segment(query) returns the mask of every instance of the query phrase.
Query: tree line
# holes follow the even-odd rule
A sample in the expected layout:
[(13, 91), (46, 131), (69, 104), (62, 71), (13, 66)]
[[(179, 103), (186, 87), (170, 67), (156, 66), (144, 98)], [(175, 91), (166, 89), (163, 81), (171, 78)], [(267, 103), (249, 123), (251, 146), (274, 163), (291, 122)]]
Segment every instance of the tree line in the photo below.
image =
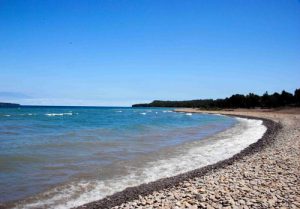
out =
[(261, 96), (257, 95), (253, 93), (250, 93), (246, 95), (240, 94), (235, 94), (231, 96), (224, 99), (204, 99), (181, 101), (169, 101), (155, 100), (151, 103), (137, 104), (131, 105), (134, 107), (182, 107), (197, 108), (210, 109), (233, 108), (254, 108), (258, 107), (263, 108), (272, 108), (288, 106), (300, 106), (300, 89), (296, 89), (293, 94), (283, 90), (280, 94), (276, 92), (272, 94), (266, 92)]
[(19, 104), (11, 103), (0, 102), (0, 107), (19, 107), (20, 105)]

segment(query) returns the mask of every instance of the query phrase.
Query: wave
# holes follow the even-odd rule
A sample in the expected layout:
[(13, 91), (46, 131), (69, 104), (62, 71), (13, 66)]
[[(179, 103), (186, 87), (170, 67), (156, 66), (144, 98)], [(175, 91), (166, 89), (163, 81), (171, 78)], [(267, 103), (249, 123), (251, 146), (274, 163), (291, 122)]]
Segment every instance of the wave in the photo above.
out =
[(23, 114), (18, 114), (21, 116), (31, 116), (36, 115), (38, 114), (32, 113), (25, 113)]
[(17, 116), (15, 117), (22, 116), (32, 116), (37, 114), (31, 113), (23, 113), (21, 114), (14, 114), (12, 115), (8, 114), (0, 115), (6, 117)]
[(139, 113), (142, 115), (146, 115), (148, 113), (142, 112), (144, 113)]
[(186, 115), (191, 116), (193, 114), (191, 113), (186, 113)]
[(144, 168), (135, 169), (131, 169), (129, 174), (125, 176), (121, 176), (106, 180), (82, 180), (78, 182), (69, 183), (68, 185), (60, 186), (46, 192), (26, 202), (21, 203), (15, 207), (19, 209), (30, 208), (53, 208), (62, 209), (75, 207), (80, 205), (100, 199), (129, 187), (151, 182), (162, 178), (174, 176), (192, 170), (229, 158), (255, 142), (262, 137), (266, 130), (266, 128), (261, 120), (246, 119), (242, 118), (237, 118), (239, 123), (235, 126), (206, 139), (196, 141), (182, 145), (172, 157), (166, 158), (160, 158), (155, 161), (147, 163)]
[(164, 110), (163, 113), (169, 113), (174, 112), (169, 110)]
[(52, 117), (53, 116), (60, 116), (69, 115), (73, 115), (73, 113), (47, 113), (44, 115)]

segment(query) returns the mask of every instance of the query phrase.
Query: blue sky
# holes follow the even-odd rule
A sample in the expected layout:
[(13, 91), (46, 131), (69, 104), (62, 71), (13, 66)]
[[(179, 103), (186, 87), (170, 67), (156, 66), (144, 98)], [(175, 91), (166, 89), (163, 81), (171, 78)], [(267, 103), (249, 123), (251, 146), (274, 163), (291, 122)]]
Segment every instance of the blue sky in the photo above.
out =
[(69, 1), (27, 1), (0, 0), (0, 100), (28, 104), (71, 105), (130, 105), (137, 102), (148, 102), (156, 99), (181, 100), (203, 98), (222, 98), (235, 93), (247, 93), (252, 92), (260, 94), (266, 91), (272, 92), (284, 90), (293, 91), (300, 86), (300, 1), (294, 0), (271, 1), (253, 0), (249, 1), (239, 0), (223, 1), (207, 0), (185, 1), (145, 0)]

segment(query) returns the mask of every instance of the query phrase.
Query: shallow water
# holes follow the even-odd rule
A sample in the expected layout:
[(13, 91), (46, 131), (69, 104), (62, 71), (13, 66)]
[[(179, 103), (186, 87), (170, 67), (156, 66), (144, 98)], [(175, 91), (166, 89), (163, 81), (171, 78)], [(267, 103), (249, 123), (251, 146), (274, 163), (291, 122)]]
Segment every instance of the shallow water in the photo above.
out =
[[(99, 108), (91, 107), (23, 107), (19, 108), (0, 108), (0, 202), (17, 202), (17, 206), (21, 208), (67, 208), (109, 195), (122, 187), (139, 184), (142, 178), (148, 182), (161, 177), (172, 175), (177, 170), (163, 167), (163, 162), (185, 153), (190, 149), (190, 145), (231, 127), (238, 122), (234, 119), (228, 117), (213, 115), (176, 113), (164, 108), (127, 108), (103, 107)], [(72, 205), (64, 203), (67, 197)], [(179, 168), (178, 172), (182, 172), (184, 168)], [(145, 169), (152, 166), (152, 171)]]

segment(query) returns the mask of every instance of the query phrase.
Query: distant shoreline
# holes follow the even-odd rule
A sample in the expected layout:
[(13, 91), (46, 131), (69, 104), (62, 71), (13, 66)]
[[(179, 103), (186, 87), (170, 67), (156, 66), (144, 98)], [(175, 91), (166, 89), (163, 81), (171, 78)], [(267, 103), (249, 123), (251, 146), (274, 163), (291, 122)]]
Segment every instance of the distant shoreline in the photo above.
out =
[[(241, 117), (251, 119), (255, 119), (262, 120), (264, 125), (267, 127), (267, 130), (261, 139), (256, 142), (232, 157), (228, 159), (219, 162), (215, 164), (209, 165), (195, 170), (172, 177), (160, 179), (156, 181), (147, 184), (143, 184), (135, 187), (131, 187), (107, 197), (100, 200), (85, 204), (75, 208), (80, 209), (86, 208), (84, 209), (106, 208), (110, 208), (119, 205), (123, 203), (128, 202), (139, 199), (139, 196), (144, 196), (149, 195), (154, 192), (176, 186), (180, 185), (183, 182), (196, 177), (200, 177), (208, 173), (213, 172), (232, 164), (246, 156), (253, 154), (262, 150), (272, 144), (276, 134), (277, 134), (280, 129), (280, 125), (277, 123), (271, 120), (263, 118), (251, 116), (234, 115), (228, 114), (223, 114), (228, 116), (237, 117)], [(175, 111), (193, 112), (194, 111), (180, 109)]]
[(204, 110), (211, 110), (209, 111), (217, 110), (221, 110), (226, 108), (230, 108), (234, 109), (239, 108), (269, 108), (292, 107), (300, 107), (300, 89), (295, 89), (294, 94), (284, 91), (284, 90), (280, 93), (275, 92), (270, 95), (266, 91), (263, 95), (259, 95), (252, 93), (246, 95), (240, 94), (234, 94), (228, 97), (221, 99), (199, 99), (179, 101), (163, 100), (155, 100), (149, 103), (133, 104), (132, 107), (159, 107), (182, 108), (200, 108)]
[(10, 103), (0, 102), (0, 108), (4, 107), (2, 108), (13, 107), (19, 107), (22, 105), (15, 103)]

